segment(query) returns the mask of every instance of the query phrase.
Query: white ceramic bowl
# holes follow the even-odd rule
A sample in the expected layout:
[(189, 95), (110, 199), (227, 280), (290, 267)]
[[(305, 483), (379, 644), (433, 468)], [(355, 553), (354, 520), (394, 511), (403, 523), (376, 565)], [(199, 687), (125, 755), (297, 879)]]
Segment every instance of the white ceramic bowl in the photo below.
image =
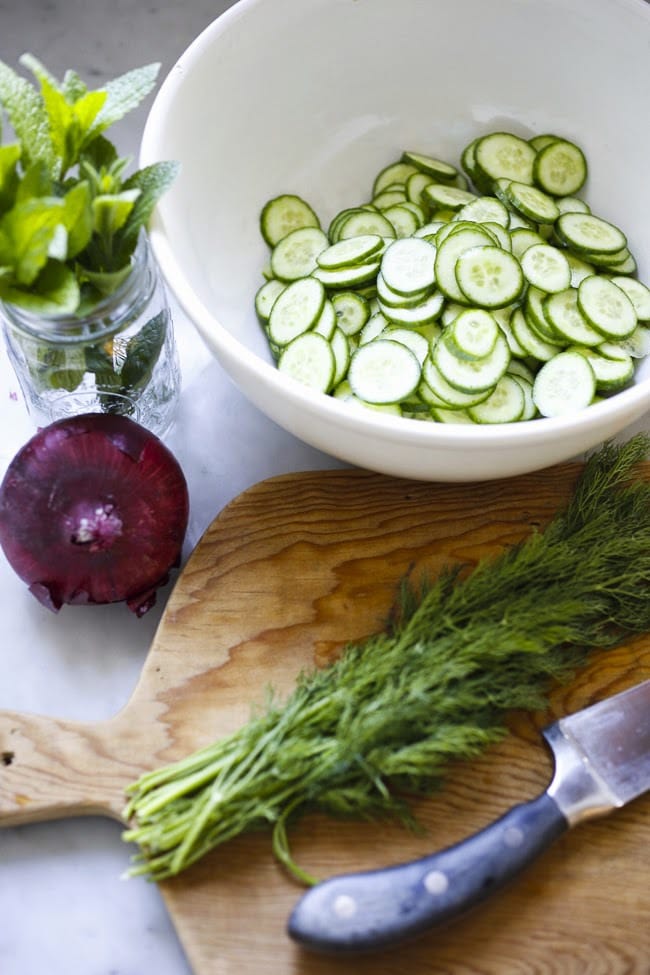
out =
[(310, 201), (326, 224), (338, 210), (367, 198), (373, 175), (408, 147), (457, 161), (462, 148), (476, 135), (503, 128), (525, 136), (554, 130), (576, 140), (586, 151), (591, 167), (586, 197), (594, 211), (624, 228), (644, 279), (650, 279), (650, 5), (643, 0), (240, 0), (197, 38), (173, 68), (156, 97), (144, 133), (141, 160), (180, 159), (182, 174), (158, 207), (152, 229), (153, 246), (167, 282), (191, 320), (232, 379), (260, 410), (304, 441), (354, 465), (409, 478), (448, 481), (491, 479), (531, 471), (573, 457), (618, 433), (650, 409), (650, 361), (641, 364), (634, 386), (575, 415), (497, 426), (432, 424), (356, 409), (283, 378), (274, 368), (252, 303), (269, 253), (259, 234), (259, 213), (265, 201), (281, 192), (295, 192)]

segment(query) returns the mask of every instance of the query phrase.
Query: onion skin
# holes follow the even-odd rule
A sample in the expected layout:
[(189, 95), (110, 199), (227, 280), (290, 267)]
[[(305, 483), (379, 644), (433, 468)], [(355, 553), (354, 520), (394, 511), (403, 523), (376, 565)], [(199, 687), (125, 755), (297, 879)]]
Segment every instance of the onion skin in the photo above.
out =
[(179, 565), (188, 520), (189, 506), (187, 483), (177, 460), (157, 436), (126, 417), (94, 413), (59, 420), (38, 431), (14, 457), (0, 486), (0, 543), (9, 563), (39, 601), (55, 612), (64, 604), (127, 602), (128, 607), (140, 617), (155, 604), (157, 589), (168, 581), (170, 569)]

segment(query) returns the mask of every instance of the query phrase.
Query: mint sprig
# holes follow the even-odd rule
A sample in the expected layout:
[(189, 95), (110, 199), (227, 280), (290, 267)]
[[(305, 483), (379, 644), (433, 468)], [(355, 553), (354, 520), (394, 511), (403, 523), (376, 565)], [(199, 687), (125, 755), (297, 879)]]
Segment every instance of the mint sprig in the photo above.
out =
[(0, 104), (10, 123), (17, 141), (0, 146), (0, 299), (43, 315), (57, 313), (83, 313), (116, 288), (128, 273), (140, 231), (147, 223), (155, 204), (176, 177), (177, 163), (161, 162), (126, 176), (131, 159), (120, 156), (104, 132), (140, 104), (154, 87), (160, 66), (154, 63), (128, 72), (96, 90), (90, 90), (77, 73), (69, 69), (59, 82), (35, 56), (26, 53), (20, 61), (35, 77), (32, 83), (0, 60)]

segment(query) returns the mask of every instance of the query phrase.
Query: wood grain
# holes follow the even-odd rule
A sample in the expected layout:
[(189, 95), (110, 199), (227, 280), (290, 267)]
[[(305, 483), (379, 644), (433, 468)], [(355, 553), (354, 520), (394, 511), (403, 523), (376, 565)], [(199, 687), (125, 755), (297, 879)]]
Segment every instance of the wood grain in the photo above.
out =
[[(194, 552), (173, 591), (131, 701), (115, 718), (94, 725), (5, 712), (0, 714), (0, 825), (100, 812), (120, 819), (124, 787), (142, 771), (181, 757), (244, 723), (269, 684), (287, 693), (301, 668), (326, 664), (345, 642), (381, 629), (401, 575), (410, 569), (435, 573), (445, 564), (492, 556), (547, 522), (568, 496), (580, 468), (570, 465), (506, 481), (472, 485), (440, 485), (398, 480), (360, 471), (333, 471), (286, 475), (258, 484), (235, 500), (217, 517)], [(647, 795), (611, 817), (587, 823), (566, 836), (517, 883), (465, 920), (401, 949), (349, 961), (306, 955), (287, 939), (283, 925), (300, 892), (271, 857), (268, 835), (242, 836), (160, 887), (196, 975), (348, 975), (583, 975), (650, 975), (649, 812)], [(299, 862), (318, 876), (382, 865), (430, 852), (481, 828), (515, 802), (530, 798), (547, 787), (552, 765), (539, 731), (552, 719), (650, 676), (650, 641), (641, 638), (617, 650), (598, 654), (570, 686), (556, 692), (545, 715), (512, 715), (510, 736), (479, 760), (452, 768), (444, 791), (416, 806), (425, 831), (413, 836), (395, 825), (342, 823), (318, 816), (305, 817), (292, 832), (292, 847)]]

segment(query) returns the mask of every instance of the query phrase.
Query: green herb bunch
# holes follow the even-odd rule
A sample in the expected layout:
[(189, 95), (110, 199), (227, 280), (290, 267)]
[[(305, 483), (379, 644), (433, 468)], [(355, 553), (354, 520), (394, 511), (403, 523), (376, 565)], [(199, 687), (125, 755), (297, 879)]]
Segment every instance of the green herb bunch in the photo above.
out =
[(219, 844), (247, 830), (271, 826), (275, 854), (302, 882), (312, 881), (290, 857), (286, 827), (289, 816), (310, 809), (366, 819), (391, 816), (413, 825), (407, 797), (439, 788), (449, 762), (477, 755), (505, 734), (507, 712), (512, 709), (541, 710), (554, 683), (569, 678), (595, 648), (610, 648), (633, 634), (650, 631), (650, 484), (633, 476), (633, 467), (648, 455), (650, 440), (640, 434), (621, 447), (607, 444), (589, 459), (568, 505), (546, 527), (495, 558), (484, 560), (468, 575), (453, 567), (431, 582), (404, 583), (386, 631), (348, 647), (330, 668), (303, 674), (285, 704), (270, 701), (265, 710), (234, 733), (175, 764), (150, 772), (130, 787), (126, 815), (134, 825), (123, 835), (141, 846), (132, 871), (158, 879), (173, 875)]
[(13, 130), (14, 141), (0, 145), (0, 300), (42, 315), (83, 314), (105, 296), (111, 294), (128, 273), (141, 228), (146, 225), (155, 203), (176, 176), (177, 164), (164, 161), (126, 175), (130, 159), (121, 156), (103, 133), (141, 102), (154, 86), (160, 65), (152, 64), (129, 72), (95, 90), (89, 90), (78, 74), (70, 69), (59, 83), (35, 57), (26, 53), (20, 63), (33, 73), (34, 83), (0, 61), (0, 103)]

